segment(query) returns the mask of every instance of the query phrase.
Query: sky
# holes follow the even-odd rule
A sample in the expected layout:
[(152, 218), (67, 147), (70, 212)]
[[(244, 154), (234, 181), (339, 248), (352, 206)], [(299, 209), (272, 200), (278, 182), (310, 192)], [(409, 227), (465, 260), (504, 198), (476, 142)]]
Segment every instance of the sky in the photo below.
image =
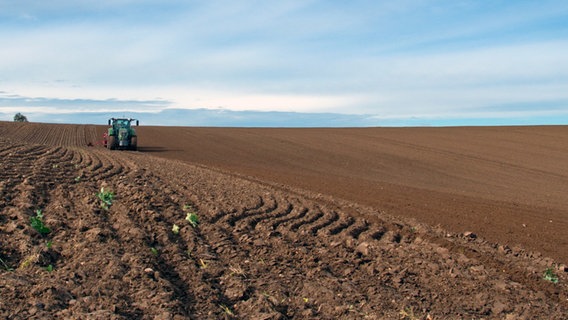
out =
[[(250, 115), (256, 112), (272, 117), (279, 114), (332, 114), (365, 119), (364, 125), (439, 125), (568, 124), (568, 0), (494, 0), (490, 1), (446, 0), (349, 0), (183, 0), (105, 0), (93, 1), (71, 0), (32, 1), (28, 0), (0, 0), (0, 120), (12, 120), (15, 112), (21, 112), (32, 121), (51, 121), (56, 114), (117, 113), (162, 113), (171, 109), (222, 110)], [(162, 117), (158, 124), (169, 125), (167, 117)], [(81, 122), (67, 117), (66, 121)]]

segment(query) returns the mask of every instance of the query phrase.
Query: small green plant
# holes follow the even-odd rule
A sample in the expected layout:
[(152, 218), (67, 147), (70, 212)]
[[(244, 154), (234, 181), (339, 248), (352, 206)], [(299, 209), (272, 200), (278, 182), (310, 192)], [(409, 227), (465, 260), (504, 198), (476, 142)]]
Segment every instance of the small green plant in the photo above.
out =
[(551, 282), (556, 284), (559, 280), (557, 275), (554, 272), (552, 268), (547, 268), (544, 273), (543, 275), (543, 279)]
[(151, 247), (150, 249), (153, 255), (157, 256), (159, 254), (158, 249), (154, 248), (156, 247)]
[(45, 271), (52, 272), (54, 268), (52, 264), (48, 265), (45, 269), (47, 270)]
[(196, 228), (198, 226), (199, 222), (199, 220), (197, 214), (192, 212), (188, 212), (185, 219), (186, 220), (191, 224), (193, 228)]
[(183, 211), (186, 212), (186, 216), (185, 220), (186, 220), (195, 228), (198, 226), (199, 222), (199, 220), (197, 215), (195, 212), (194, 208), (190, 205), (185, 204), (183, 208)]
[(230, 316), (234, 316), (234, 314), (231, 309), (227, 306), (223, 304), (220, 304), (219, 306), (225, 313), (226, 314)]
[(97, 193), (97, 197), (101, 200), (101, 204), (100, 205), (103, 210), (108, 211), (113, 202), (114, 198), (114, 193), (109, 191), (105, 191), (103, 186), (101, 188), (99, 193)]
[(32, 227), (33, 228), (39, 233), (43, 235), (45, 235), (51, 232), (51, 231), (43, 222), (43, 217), (42, 210), (37, 209), (39, 210), (36, 210), (36, 216), (30, 218), (30, 223)]
[(47, 249), (51, 249), (52, 248), (52, 244), (53, 244), (51, 240), (49, 241), (47, 241), (46, 245)]
[(74, 181), (76, 182), (80, 182), (82, 177), (82, 175), (78, 175), (80, 176), (75, 177)]
[(174, 224), (173, 223), (172, 231), (175, 235), (179, 234), (180, 228), (178, 225)]

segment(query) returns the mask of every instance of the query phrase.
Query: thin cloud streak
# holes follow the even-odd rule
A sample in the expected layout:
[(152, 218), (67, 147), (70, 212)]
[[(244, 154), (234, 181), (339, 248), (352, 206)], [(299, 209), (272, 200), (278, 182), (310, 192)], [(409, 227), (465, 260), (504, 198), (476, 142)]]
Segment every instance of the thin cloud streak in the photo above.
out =
[(42, 97), (25, 97), (17, 95), (11, 95), (0, 92), (0, 113), (9, 114), (19, 112), (32, 114), (43, 113), (61, 114), (66, 113), (93, 112), (112, 112), (125, 111), (138, 112), (142, 111), (147, 112), (157, 112), (169, 107), (171, 103), (167, 101), (159, 100), (125, 100), (109, 99), (103, 100), (81, 99), (54, 99)]

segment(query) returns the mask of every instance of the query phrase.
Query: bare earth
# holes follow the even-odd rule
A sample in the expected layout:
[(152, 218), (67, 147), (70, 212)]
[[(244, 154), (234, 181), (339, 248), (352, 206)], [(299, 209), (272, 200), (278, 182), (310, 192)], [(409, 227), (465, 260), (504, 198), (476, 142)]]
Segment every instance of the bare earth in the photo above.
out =
[[(568, 256), (568, 127), (392, 128), (348, 129), (251, 129), (138, 127), (140, 152), (111, 151), (87, 144), (99, 141), (105, 126), (0, 123), (0, 317), (11, 319), (48, 318), (111, 319), (457, 319), (565, 319), (568, 314), (567, 268)], [(51, 233), (42, 236), (29, 225), (39, 208)], [(104, 211), (96, 194), (103, 186), (117, 195), (109, 209)], [(196, 212), (201, 222), (195, 229), (185, 219), (188, 212)], [(547, 268), (558, 277), (558, 284), (542, 278)], [(172, 231), (174, 224), (180, 227), (179, 234)]]

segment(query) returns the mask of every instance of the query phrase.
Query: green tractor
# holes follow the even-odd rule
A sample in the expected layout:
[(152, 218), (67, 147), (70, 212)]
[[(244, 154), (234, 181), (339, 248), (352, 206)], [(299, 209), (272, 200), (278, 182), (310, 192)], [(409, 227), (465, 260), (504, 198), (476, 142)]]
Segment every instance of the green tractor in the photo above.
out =
[(122, 150), (137, 150), (137, 137), (136, 132), (134, 128), (132, 128), (132, 122), (135, 121), (137, 127), (139, 125), (139, 121), (135, 119), (117, 118), (111, 118), (108, 122), (110, 127), (104, 141), (106, 146), (109, 150), (113, 150), (117, 149)]

